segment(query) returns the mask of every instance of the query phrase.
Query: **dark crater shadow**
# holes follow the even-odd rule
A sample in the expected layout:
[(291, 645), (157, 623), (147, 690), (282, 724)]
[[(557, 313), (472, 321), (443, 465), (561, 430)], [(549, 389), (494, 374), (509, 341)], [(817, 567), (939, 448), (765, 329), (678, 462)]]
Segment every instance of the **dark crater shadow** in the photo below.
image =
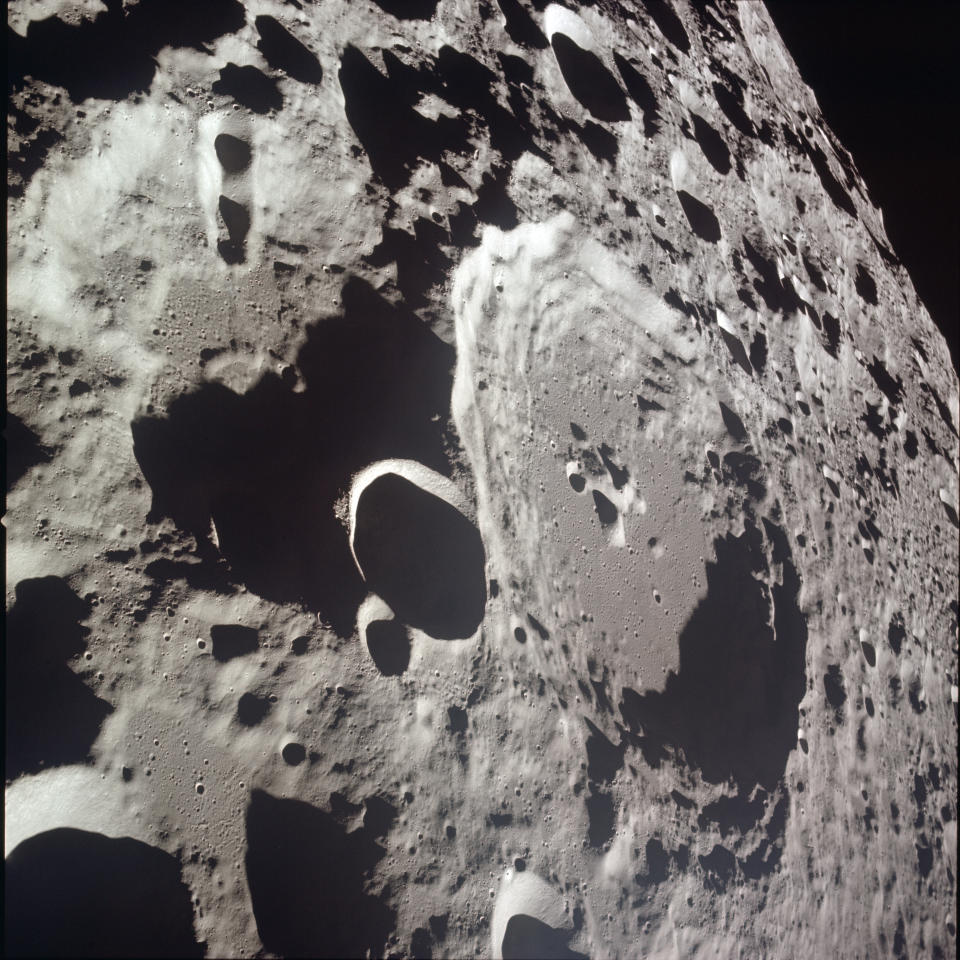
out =
[(526, 914), (514, 914), (507, 922), (501, 945), (501, 953), (504, 960), (586, 960), (586, 956), (570, 949), (568, 943), (572, 933), (556, 929), (536, 918)]
[(264, 719), (269, 712), (272, 705), (269, 698), (261, 697), (247, 691), (239, 698), (236, 715), (238, 721), (245, 726), (256, 726)]
[(692, 114), (695, 138), (706, 158), (719, 173), (726, 175), (731, 169), (730, 153), (721, 135), (705, 120), (697, 114)]
[(51, 458), (51, 453), (40, 441), (39, 437), (17, 416), (8, 412), (6, 416), (4, 431), (4, 457), (6, 465), (6, 492), (9, 493), (30, 468), (41, 463), (48, 462)]
[(482, 619), (486, 602), (485, 553), (478, 529), (457, 508), (399, 475), (388, 473), (374, 479), (360, 494), (356, 510), (355, 553), (369, 588), (383, 598), (402, 622), (421, 629), (437, 639), (457, 639), (472, 636)]
[(105, 0), (106, 9), (93, 18), (71, 25), (56, 17), (33, 21), (28, 25), (26, 37), (21, 37), (8, 27), (8, 91), (22, 89), (27, 77), (64, 88), (73, 103), (78, 103), (90, 97), (119, 101), (134, 92), (149, 90), (157, 66), (155, 56), (164, 46), (190, 47), (207, 52), (206, 44), (226, 34), (239, 30), (244, 24), (244, 8), (238, 0), (207, 0), (199, 17), (194, 0), (144, 0), (134, 5), (127, 5), (118, 0)]
[(643, 4), (643, 9), (654, 21), (662, 34), (671, 44), (683, 53), (689, 53), (690, 43), (688, 35), (681, 21), (672, 8), (669, 2), (663, 2), (663, 0), (655, 0), (655, 2)]
[(250, 226), (250, 218), (249, 213), (243, 205), (221, 194), (218, 203), (220, 213), (229, 235), (230, 242), (238, 248), (242, 248)]
[(545, 49), (548, 45), (547, 39), (523, 5), (517, 0), (496, 0), (506, 22), (506, 31), (509, 37), (520, 46), (536, 49)]
[(114, 710), (110, 704), (96, 696), (64, 662), (83, 653), (89, 630), (80, 623), (89, 613), (89, 607), (61, 578), (49, 576), (21, 581), (15, 587), (15, 603), (6, 616), (6, 776), (8, 782), (23, 773), (35, 773), (44, 768), (86, 761), (104, 720)]
[(265, 114), (272, 110), (282, 110), (284, 100), (275, 80), (252, 65), (239, 66), (229, 61), (220, 71), (220, 79), (211, 84), (214, 93), (230, 97), (237, 103), (259, 114)]
[(643, 112), (644, 134), (647, 138), (651, 138), (659, 132), (659, 124), (658, 101), (646, 78), (628, 61), (618, 53), (614, 52), (614, 60), (629, 95)]
[(599, 849), (614, 836), (616, 818), (613, 799), (610, 793), (603, 789), (591, 789), (585, 796), (585, 804), (588, 816), (588, 840), (591, 846)]
[(195, 939), (191, 893), (182, 880), (179, 860), (166, 852), (129, 837), (115, 839), (96, 833), (62, 827), (35, 835), (19, 844), (5, 860), (5, 951), (8, 956), (41, 957), (204, 957), (205, 947)]
[(281, 70), (293, 79), (310, 84), (319, 84), (323, 76), (323, 70), (315, 54), (285, 29), (274, 17), (267, 15), (256, 16), (255, 25), (260, 37), (257, 46), (270, 66), (274, 69)]
[(401, 20), (431, 19), (436, 11), (438, 0), (373, 0), (379, 8)]
[(466, 152), (468, 144), (468, 132), (465, 120), (442, 115), (433, 121), (419, 114), (412, 105), (416, 100), (394, 76), (386, 77), (355, 47), (348, 45), (341, 57), (339, 80), (344, 97), (347, 119), (367, 155), (374, 173), (392, 193), (406, 185), (419, 159), (427, 159), (440, 164), (444, 150)]
[(711, 208), (684, 190), (678, 190), (677, 195), (685, 215), (693, 231), (702, 239), (708, 242), (717, 243), (721, 237), (721, 230), (719, 222)]
[[(352, 632), (357, 606), (366, 591), (350, 552), (346, 531), (333, 512), (334, 501), (347, 491), (352, 475), (373, 461), (390, 457), (411, 458), (449, 476), (447, 450), (454, 441), (445, 431), (448, 420), (454, 352), (411, 313), (388, 304), (363, 281), (351, 278), (342, 289), (342, 313), (325, 318), (309, 329), (296, 361), (305, 389), (294, 393), (291, 382), (269, 372), (243, 396), (212, 382), (173, 400), (164, 416), (145, 416), (132, 422), (134, 453), (153, 494), (150, 518), (169, 517), (198, 540), (201, 564), (216, 571), (221, 554), (229, 564), (231, 577), (258, 595), (279, 603), (298, 602), (322, 615), (342, 637)], [(220, 543), (219, 555), (208, 539), (212, 518)]]
[(680, 672), (668, 676), (665, 691), (642, 694), (624, 687), (620, 711), (631, 731), (641, 730), (661, 754), (668, 744), (709, 783), (736, 782), (741, 793), (748, 795), (757, 784), (771, 791), (782, 778), (790, 751), (795, 748), (799, 703), (805, 692), (806, 621), (798, 606), (800, 582), (785, 533), (766, 518), (763, 522), (774, 562), (782, 565), (781, 581), (770, 588), (758, 577), (769, 573), (761, 531), (748, 520), (742, 536), (729, 535), (715, 540), (716, 561), (706, 564), (707, 593), (686, 624), (679, 638)]
[(762, 244), (758, 240), (756, 248), (745, 235), (743, 241), (743, 249), (753, 269), (760, 275), (760, 279), (754, 279), (753, 285), (771, 311), (778, 311), (789, 314), (801, 309), (801, 302), (790, 281), (785, 278), (781, 280), (775, 262), (758, 249)]
[(743, 108), (743, 92), (737, 81), (732, 84), (733, 90), (719, 82), (713, 82), (712, 87), (714, 96), (718, 105), (729, 121), (745, 136), (751, 138), (756, 137), (756, 130), (753, 123)]
[(427, 296), (432, 289), (443, 284), (452, 262), (441, 249), (442, 245), (451, 246), (453, 242), (447, 231), (433, 221), (419, 216), (414, 223), (414, 233), (402, 229), (383, 226), (381, 241), (365, 259), (373, 266), (380, 267), (392, 262), (396, 263), (398, 288), (403, 295), (405, 304), (412, 309), (417, 309), (427, 303)]
[(226, 133), (221, 133), (214, 139), (214, 148), (219, 161), (224, 170), (229, 173), (241, 172), (249, 166), (251, 159), (251, 147), (246, 141)]
[(212, 646), (212, 656), (219, 662), (226, 662), (233, 658), (255, 652), (259, 647), (258, 631), (253, 628), (238, 624), (219, 624), (211, 626), (210, 631)]
[(411, 643), (404, 624), (395, 619), (389, 620), (372, 621), (366, 628), (366, 640), (367, 648), (379, 672), (386, 676), (397, 676), (403, 674), (409, 665), (411, 647)]
[(384, 955), (387, 935), (394, 929), (396, 914), (383, 900), (367, 891), (371, 872), (387, 851), (377, 843), (373, 832), (364, 826), (348, 833), (331, 814), (300, 801), (276, 798), (262, 791), (253, 790), (246, 815), (247, 846), (245, 864), (254, 917), (265, 950), (286, 957), (352, 957)]
[(630, 120), (630, 111), (623, 91), (615, 79), (597, 55), (582, 48), (563, 33), (557, 32), (552, 35), (551, 44), (565, 81), (572, 94), (596, 119), (611, 122)]

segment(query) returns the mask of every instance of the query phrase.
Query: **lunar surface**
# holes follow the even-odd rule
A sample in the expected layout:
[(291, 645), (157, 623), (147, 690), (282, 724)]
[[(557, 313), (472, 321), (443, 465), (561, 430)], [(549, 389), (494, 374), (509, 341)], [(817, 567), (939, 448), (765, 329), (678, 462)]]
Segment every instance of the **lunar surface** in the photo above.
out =
[(252, 957), (952, 957), (957, 952), (958, 384), (948, 350), (886, 237), (882, 216), (759, 2), (547, 3), (542, 0), (41, 1), (8, 6), (6, 942), (8, 955)]

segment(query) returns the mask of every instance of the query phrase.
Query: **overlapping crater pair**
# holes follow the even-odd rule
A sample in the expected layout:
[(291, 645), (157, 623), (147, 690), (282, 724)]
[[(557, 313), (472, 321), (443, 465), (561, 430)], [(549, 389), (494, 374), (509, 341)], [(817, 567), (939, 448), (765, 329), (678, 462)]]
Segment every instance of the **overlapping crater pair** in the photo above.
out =
[(482, 620), (486, 601), (485, 554), (479, 531), (466, 514), (469, 509), (455, 483), (415, 461), (392, 459), (372, 464), (354, 477), (350, 495), (349, 531), (351, 554), (371, 594), (360, 608), (357, 626), (379, 671), (392, 675), (403, 673), (409, 661), (411, 628), (439, 640), (467, 639), (475, 634)]

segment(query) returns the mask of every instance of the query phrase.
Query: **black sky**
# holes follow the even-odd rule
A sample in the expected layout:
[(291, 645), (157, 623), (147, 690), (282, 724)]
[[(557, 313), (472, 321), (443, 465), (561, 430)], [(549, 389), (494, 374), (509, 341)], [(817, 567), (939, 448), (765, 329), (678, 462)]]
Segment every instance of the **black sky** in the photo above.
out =
[(960, 5), (956, 2), (819, 2), (791, 0), (767, 0), (767, 7), (805, 81), (812, 87), (828, 124), (852, 154), (873, 199), (883, 211), (888, 237), (911, 277), (918, 294), (950, 344), (954, 365), (958, 365), (958, 329), (960, 325), (960, 242), (957, 235), (960, 188), (958, 65), (960, 58)]

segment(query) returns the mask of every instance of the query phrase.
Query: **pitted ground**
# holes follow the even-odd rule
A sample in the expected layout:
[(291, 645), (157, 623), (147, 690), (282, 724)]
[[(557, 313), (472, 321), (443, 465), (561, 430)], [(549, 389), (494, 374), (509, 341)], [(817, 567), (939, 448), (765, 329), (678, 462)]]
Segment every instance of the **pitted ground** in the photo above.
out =
[[(12, 7), (10, 140), (8, 426), (8, 703), (22, 704), (6, 816), (10, 843), (58, 827), (130, 837), (174, 855), (193, 898), (195, 936), (214, 956), (274, 952), (476, 955), (541, 947), (593, 956), (763, 955), (791, 947), (810, 956), (955, 952), (957, 606), (957, 383), (944, 345), (894, 256), (852, 160), (829, 132), (760, 4), (593, 4), (572, 11), (536, 2), (325, 3), (322, 9), (224, 0), (201, 25), (184, 4), (144, 0), (126, 13), (53, 3), (64, 18), (32, 23)], [(368, 593), (349, 546), (347, 505), (353, 475), (384, 458), (416, 460), (458, 486), (483, 545), (487, 601), (476, 637), (438, 640)], [(339, 885), (310, 864), (340, 857), (356, 865)], [(343, 928), (340, 914), (368, 918), (360, 934)], [(264, 876), (310, 876), (274, 890)]]

